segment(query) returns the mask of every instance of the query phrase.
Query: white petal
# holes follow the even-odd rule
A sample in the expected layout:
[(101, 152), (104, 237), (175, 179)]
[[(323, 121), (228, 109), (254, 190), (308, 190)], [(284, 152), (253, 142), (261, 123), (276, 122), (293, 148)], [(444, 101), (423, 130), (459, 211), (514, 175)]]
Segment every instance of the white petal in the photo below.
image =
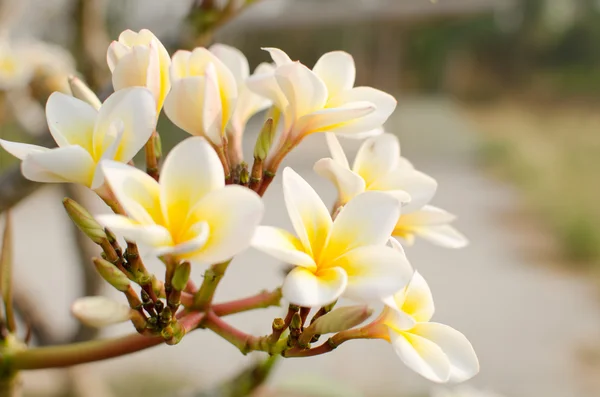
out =
[(411, 330), (417, 324), (414, 318), (397, 308), (394, 297), (390, 297), (392, 296), (383, 299), (383, 303), (386, 305), (382, 313), (382, 317), (384, 317), (383, 324), (391, 328), (395, 331), (400, 331)]
[(426, 322), (431, 319), (435, 311), (434, 303), (431, 291), (426, 281), (419, 272), (415, 272), (408, 286), (394, 295), (395, 307), (414, 318), (418, 322)]
[(285, 278), (282, 288), (283, 297), (291, 303), (304, 307), (321, 307), (329, 304), (337, 300), (344, 291), (347, 284), (347, 275), (342, 269), (336, 268), (321, 270), (318, 277), (311, 271), (302, 267), (296, 267)]
[(186, 50), (179, 50), (174, 53), (171, 62), (170, 73), (170, 77), (173, 83), (174, 82), (182, 78), (190, 76), (190, 72), (189, 63), (191, 55), (191, 52)]
[(201, 221), (189, 228), (188, 232), (192, 237), (188, 240), (182, 243), (156, 250), (154, 254), (158, 256), (166, 254), (176, 255), (179, 260), (187, 259), (189, 253), (193, 253), (203, 248), (208, 240), (210, 232), (208, 224), (205, 222)]
[(252, 92), (244, 85), (240, 90), (234, 113), (230, 122), (235, 132), (240, 134), (242, 133), (247, 122), (253, 115), (271, 106), (272, 102), (268, 99), (260, 96)]
[(311, 186), (299, 175), (289, 167), (286, 167), (283, 172), (283, 182), (284, 198), (286, 205), (292, 224), (304, 247), (305, 251), (314, 258), (318, 258), (320, 253), (328, 238), (332, 224), (331, 217), (327, 208), (321, 199)]
[(327, 87), (329, 96), (333, 97), (344, 91), (350, 90), (354, 85), (356, 73), (353, 57), (349, 54), (343, 51), (334, 51), (323, 54), (312, 69), (323, 81)]
[(463, 382), (475, 376), (479, 371), (479, 363), (474, 350), (471, 344), (463, 334), (449, 326), (437, 323), (422, 323), (416, 325), (411, 332), (429, 340), (438, 345), (445, 354), (450, 362), (451, 368), (450, 381), (455, 382)]
[(400, 214), (400, 204), (396, 199), (389, 195), (379, 192), (364, 192), (354, 198), (346, 205), (342, 209), (334, 221), (326, 251), (326, 255), (331, 260), (351, 250), (362, 246), (375, 245), (384, 245), (388, 240)]
[(273, 257), (286, 263), (311, 269), (316, 271), (316, 265), (312, 257), (305, 253), (301, 241), (290, 233), (282, 229), (268, 226), (259, 226), (254, 235), (251, 243), (252, 247), (261, 251)]
[(129, 241), (134, 242), (157, 249), (163, 249), (166, 247), (171, 247), (173, 244), (170, 234), (164, 227), (152, 224), (143, 225), (131, 219), (121, 215), (109, 214), (101, 214), (96, 217), (99, 223), (113, 232)]
[(360, 176), (345, 168), (335, 161), (329, 158), (319, 160), (315, 163), (314, 168), (315, 172), (321, 176), (330, 180), (336, 187), (339, 194), (339, 198), (342, 203), (346, 203), (365, 190), (365, 182)]
[(335, 134), (331, 133), (325, 133), (326, 141), (332, 158), (338, 163), (345, 168), (350, 169), (349, 163), (346, 156), (344, 151), (340, 143)]
[(80, 321), (84, 324), (93, 327), (99, 328), (114, 324), (121, 323), (130, 320), (131, 309), (126, 305), (117, 302), (102, 296), (88, 296), (76, 300), (71, 307), (72, 314)]
[(260, 48), (263, 50), (268, 51), (272, 59), (278, 67), (293, 62), (285, 52), (276, 48), (266, 47), (264, 48)]
[(113, 41), (109, 46), (107, 53), (107, 63), (111, 72), (113, 72), (119, 60), (129, 52), (130, 48), (124, 44), (117, 41)]
[[(165, 100), (164, 107), (165, 114), (175, 125), (191, 135), (201, 136), (205, 135), (203, 120), (201, 116), (203, 112), (204, 105), (205, 79), (204, 77), (193, 76), (195, 77), (187, 77), (173, 82), (171, 89)], [(173, 64), (175, 67), (175, 58)]]
[(346, 138), (357, 140), (362, 140), (373, 137), (374, 136), (381, 135), (384, 131), (382, 127), (378, 127), (380, 128), (375, 128), (371, 130), (360, 132), (356, 132), (344, 133), (336, 132), (335, 135)]
[(451, 372), (451, 366), (448, 358), (439, 346), (425, 338), (406, 332), (397, 332), (390, 329), (390, 339), (395, 351), (404, 363), (410, 368), (422, 376), (434, 382), (443, 383), (449, 381)]
[(202, 109), (202, 120), (204, 133), (216, 146), (223, 146), (223, 140), (224, 128), (228, 120), (223, 120), (223, 106), (219, 83), (216, 74), (215, 66), (211, 63), (206, 68), (205, 74), (204, 97), (204, 101)]
[[(152, 55), (152, 52), (149, 47), (136, 45), (119, 59), (112, 73), (112, 80), (115, 91), (125, 88), (137, 86), (145, 87), (147, 83), (147, 79)], [(155, 63), (154, 67), (158, 67), (158, 57), (153, 60)]]
[(396, 108), (397, 102), (394, 97), (382, 91), (369, 87), (356, 87), (348, 91), (345, 91), (329, 100), (327, 106), (330, 107), (337, 107), (351, 102), (362, 101), (367, 101), (375, 105), (376, 110), (368, 115), (350, 123), (343, 125), (335, 131), (341, 133), (360, 133), (372, 130), (382, 126)]
[(405, 255), (394, 249), (386, 246), (367, 246), (354, 249), (334, 261), (331, 265), (343, 268), (348, 276), (348, 286), (344, 295), (353, 299), (368, 301), (388, 297), (407, 285), (413, 273), (412, 269)]
[(381, 176), (370, 184), (369, 188), (375, 190), (402, 190), (406, 192), (410, 195), (410, 202), (401, 208), (404, 215), (416, 210), (422, 207), (432, 199), (437, 189), (437, 183), (435, 179), (417, 170), (406, 168), (397, 168), (397, 169)]
[(299, 62), (282, 65), (275, 70), (275, 78), (288, 102), (288, 106), (284, 111), (291, 120), (296, 120), (303, 116), (314, 112), (323, 108), (327, 100), (327, 89), (324, 83), (317, 77), (315, 73)]
[(207, 194), (224, 186), (224, 173), (222, 165), (216, 153), (206, 140), (200, 137), (190, 137), (181, 142), (171, 150), (164, 163), (160, 179), (160, 200), (162, 211), (169, 229), (173, 232), (181, 231), (190, 225), (188, 218), (189, 213)]
[(100, 165), (106, 181), (119, 202), (127, 214), (136, 222), (143, 225), (164, 225), (160, 202), (160, 192), (159, 185), (154, 179), (144, 172), (134, 167), (112, 161), (102, 161)]
[(247, 88), (258, 95), (269, 99), (279, 109), (283, 111), (287, 108), (288, 102), (282, 90), (279, 85), (275, 76), (274, 72), (255, 74), (249, 77), (246, 81)]
[[(361, 175), (369, 186), (378, 179), (397, 168), (400, 155), (400, 144), (398, 139), (394, 134), (386, 133), (367, 139), (360, 147), (355, 159), (352, 170)], [(393, 189), (384, 189), (388, 191)]]
[(129, 162), (147, 142), (155, 129), (156, 121), (156, 103), (150, 91), (141, 87), (132, 87), (115, 92), (104, 102), (100, 110), (94, 132), (94, 157), (98, 160), (114, 140), (110, 135), (114, 133), (113, 122), (123, 122), (123, 135), (114, 159), (121, 162)]
[(48, 126), (53, 137), (59, 147), (73, 145), (79, 145), (91, 154), (92, 152), (92, 139), (94, 128), (98, 113), (93, 107), (85, 102), (68, 95), (58, 92), (54, 92), (48, 99), (46, 106), (46, 115)]
[(67, 146), (65, 147), (52, 149), (29, 154), (25, 159), (21, 165), (21, 169), (24, 176), (28, 179), (41, 182), (69, 182), (82, 184), (88, 187), (91, 186), (96, 165), (89, 153), (79, 146)]
[(430, 205), (426, 205), (416, 211), (403, 215), (403, 218), (406, 223), (417, 226), (423, 226), (444, 225), (452, 222), (457, 218), (454, 215), (440, 208)]
[(469, 242), (467, 238), (453, 227), (449, 225), (440, 225), (436, 226), (418, 227), (414, 232), (421, 237), (437, 245), (448, 248), (453, 248), (457, 249), (467, 246)]
[(207, 194), (192, 211), (190, 218), (196, 222), (203, 221), (208, 222), (210, 234), (206, 245), (200, 250), (189, 254), (189, 259), (208, 264), (220, 262), (227, 260), (248, 248), (258, 225), (262, 218), (264, 211), (264, 205), (260, 197), (254, 192), (244, 187), (233, 185), (229, 185)]
[(20, 160), (24, 160), (27, 156), (33, 153), (45, 152), (51, 150), (51, 149), (45, 147), (29, 144), (8, 141), (0, 139), (0, 145), (9, 153)]
[(240, 50), (231, 46), (217, 43), (212, 45), (208, 50), (218, 58), (229, 68), (238, 84), (238, 85), (242, 84), (249, 75), (249, 69), (248, 60)]
[(354, 102), (335, 108), (328, 108), (315, 111), (300, 118), (297, 122), (292, 133), (292, 136), (306, 135), (317, 132), (336, 131), (343, 125), (348, 123), (352, 123), (354, 119), (359, 119), (373, 112), (375, 109), (374, 105), (369, 102)]

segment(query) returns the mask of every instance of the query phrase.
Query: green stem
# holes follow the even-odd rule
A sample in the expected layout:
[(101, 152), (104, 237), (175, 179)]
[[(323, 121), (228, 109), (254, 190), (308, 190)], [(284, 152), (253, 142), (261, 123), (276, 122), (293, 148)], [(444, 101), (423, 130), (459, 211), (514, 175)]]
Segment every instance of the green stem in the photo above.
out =
[(203, 282), (199, 290), (194, 298), (193, 309), (200, 310), (206, 310), (212, 303), (216, 289), (224, 275), (231, 260), (229, 260), (224, 262), (212, 265), (210, 268), (205, 271)]

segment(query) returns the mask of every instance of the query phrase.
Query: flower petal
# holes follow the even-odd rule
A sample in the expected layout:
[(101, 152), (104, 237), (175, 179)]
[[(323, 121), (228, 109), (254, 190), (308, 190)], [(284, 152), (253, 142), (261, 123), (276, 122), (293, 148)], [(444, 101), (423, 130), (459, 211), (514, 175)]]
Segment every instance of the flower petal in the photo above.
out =
[(189, 62), (191, 56), (191, 52), (186, 50), (177, 50), (173, 55), (171, 62), (170, 73), (170, 77), (173, 82), (185, 77), (190, 77)]
[(368, 185), (368, 189), (379, 190), (401, 190), (407, 192), (410, 196), (410, 201), (402, 209), (403, 214), (407, 214), (419, 209), (429, 202), (434, 196), (437, 189), (437, 181), (431, 177), (419, 171), (408, 168), (398, 168), (395, 170), (383, 175)]
[(209, 51), (222, 61), (226, 67), (228, 67), (235, 79), (238, 85), (242, 84), (249, 75), (249, 69), (248, 60), (241, 51), (234, 47), (218, 43), (215, 43), (209, 49)]
[(164, 227), (158, 225), (152, 224), (143, 225), (131, 219), (121, 215), (109, 214), (103, 214), (96, 217), (99, 223), (113, 232), (129, 241), (138, 243), (158, 250), (162, 250), (166, 247), (170, 248), (173, 244), (170, 234)]
[(456, 330), (446, 325), (437, 323), (419, 323), (411, 331), (411, 332), (432, 342), (439, 346), (447, 357), (451, 366), (450, 381), (455, 382), (463, 382), (475, 376), (479, 371), (479, 363), (475, 352), (471, 344), (463, 334)]
[(129, 52), (130, 48), (126, 45), (118, 41), (113, 41), (109, 46), (107, 53), (107, 63), (112, 74), (119, 60)]
[(388, 240), (400, 213), (400, 203), (393, 197), (387, 194), (379, 192), (364, 192), (351, 200), (340, 212), (334, 221), (325, 254), (330, 261), (358, 247), (372, 245), (384, 245)]
[(153, 254), (160, 256), (166, 254), (176, 255), (179, 260), (187, 259), (190, 255), (204, 247), (209, 237), (210, 232), (208, 224), (202, 221), (189, 228), (188, 233), (191, 236), (187, 241), (171, 246), (156, 250)]
[(160, 93), (160, 81), (159, 77), (160, 69), (159, 61), (157, 52), (152, 50), (149, 46), (143, 46), (137, 45), (132, 47), (130, 51), (121, 57), (117, 63), (112, 73), (112, 81), (115, 92), (124, 88), (138, 86), (148, 88), (157, 100)]
[(355, 248), (335, 260), (331, 266), (344, 268), (348, 276), (348, 285), (344, 296), (359, 300), (368, 301), (388, 297), (408, 284), (413, 273), (412, 268), (404, 254), (387, 246), (368, 246)]
[(205, 135), (217, 146), (222, 146), (223, 142), (224, 130), (228, 120), (223, 118), (224, 103), (222, 103), (222, 97), (220, 93), (220, 89), (214, 65), (212, 63), (207, 65), (205, 72), (204, 99), (201, 118)]
[(284, 111), (288, 105), (288, 101), (285, 96), (276, 79), (274, 71), (267, 71), (265, 70), (260, 73), (255, 73), (246, 80), (246, 87), (254, 93), (258, 95), (269, 99), (279, 110)]
[(362, 140), (376, 136), (380, 135), (384, 132), (383, 127), (379, 127), (371, 130), (361, 132), (357, 132), (353, 131), (349, 133), (345, 133), (337, 132), (336, 130), (335, 134), (336, 136), (357, 140)]
[(352, 89), (355, 79), (356, 73), (354, 61), (352, 56), (346, 52), (342, 51), (334, 51), (323, 54), (312, 69), (326, 85), (330, 97), (334, 97), (342, 92)]
[(453, 249), (463, 248), (469, 244), (469, 242), (467, 238), (453, 227), (449, 225), (439, 225), (437, 226), (430, 226), (417, 228), (414, 232), (421, 237), (437, 245), (448, 248), (455, 248)]
[(131, 160), (150, 138), (156, 126), (156, 103), (152, 94), (148, 89), (139, 86), (120, 90), (111, 95), (103, 104), (99, 112), (97, 122), (95, 126), (93, 139), (94, 151), (94, 158), (98, 160), (113, 142), (116, 136), (110, 137), (116, 132), (113, 126), (116, 121), (123, 124), (123, 136), (114, 157), (115, 161), (126, 162)]
[(316, 162), (314, 166), (315, 172), (321, 176), (330, 180), (337, 188), (340, 200), (342, 204), (346, 203), (365, 190), (365, 182), (361, 177), (350, 170), (342, 166), (337, 162), (329, 158), (324, 158)]
[(452, 222), (457, 218), (454, 215), (440, 208), (430, 205), (426, 205), (416, 211), (403, 215), (403, 219), (406, 223), (417, 226), (430, 226), (447, 224)]
[[(397, 168), (400, 155), (400, 144), (398, 139), (395, 135), (388, 133), (383, 134), (367, 139), (361, 146), (356, 156), (352, 169), (364, 179), (369, 187), (372, 184), (378, 179)], [(379, 190), (394, 190), (392, 189), (376, 189)]]
[(191, 137), (182, 141), (171, 150), (164, 163), (160, 180), (160, 202), (166, 223), (176, 239), (178, 233), (183, 233), (192, 223), (187, 219), (190, 212), (207, 194), (224, 186), (224, 174), (223, 167), (216, 153), (206, 140), (200, 137)]
[(157, 224), (164, 225), (160, 202), (160, 193), (159, 184), (151, 177), (144, 172), (134, 167), (113, 161), (106, 160), (101, 162), (101, 167), (106, 181), (119, 202), (125, 211), (135, 222), (145, 226)]
[[(194, 76), (192, 77), (187, 77), (174, 81), (170, 91), (166, 98), (164, 105), (164, 111), (167, 116), (175, 125), (191, 135), (201, 136), (205, 135), (204, 124), (201, 115), (203, 114), (205, 86), (205, 77)], [(175, 57), (172, 64), (175, 66)]]
[(359, 101), (367, 101), (375, 105), (376, 109), (375, 111), (353, 122), (341, 126), (335, 130), (338, 133), (360, 133), (381, 127), (390, 116), (396, 108), (397, 102), (394, 97), (382, 91), (369, 87), (355, 87), (348, 91), (345, 91), (336, 96), (329, 99), (327, 107), (337, 107), (349, 103)]
[(51, 150), (51, 149), (44, 147), (36, 145), (22, 143), (9, 141), (4, 140), (0, 139), (0, 145), (9, 153), (20, 160), (24, 160), (27, 156), (33, 153), (37, 153), (44, 152)]
[(275, 71), (275, 78), (288, 102), (288, 106), (284, 111), (287, 117), (291, 120), (297, 120), (303, 116), (314, 112), (323, 108), (327, 100), (327, 89), (324, 83), (319, 79), (317, 75), (305, 66), (297, 62), (278, 67)]
[(89, 187), (91, 186), (96, 165), (88, 152), (79, 146), (67, 146), (65, 147), (30, 153), (21, 164), (21, 169), (24, 176), (30, 180), (42, 182), (66, 182), (79, 183)]
[(260, 197), (251, 190), (241, 186), (229, 185), (211, 192), (204, 197), (192, 211), (190, 218), (195, 222), (204, 221), (208, 223), (210, 232), (208, 240), (203, 248), (188, 255), (189, 259), (208, 264), (220, 262), (227, 260), (249, 247), (253, 236), (264, 212), (264, 205)]
[(426, 281), (417, 270), (412, 277), (409, 284), (403, 289), (394, 295), (395, 308), (409, 315), (418, 322), (426, 322), (431, 319), (435, 311), (433, 299), (431, 291)]
[(332, 131), (336, 131), (342, 125), (353, 122), (353, 120), (358, 119), (375, 111), (375, 107), (372, 103), (363, 101), (346, 104), (341, 107), (321, 109), (301, 117), (297, 121), (292, 134), (293, 137), (319, 132)]
[(345, 168), (350, 169), (349, 163), (344, 151), (340, 143), (335, 134), (331, 133), (325, 133), (325, 136), (328, 147), (331, 154), (332, 159), (338, 163)]
[(74, 145), (79, 145), (91, 154), (92, 152), (92, 140), (94, 128), (98, 113), (93, 107), (85, 102), (68, 95), (59, 92), (55, 92), (50, 95), (46, 104), (46, 116), (49, 129), (54, 139), (59, 147)]
[(289, 216), (293, 226), (303, 245), (306, 253), (310, 255), (314, 258), (318, 258), (328, 238), (332, 225), (331, 217), (328, 210), (322, 200), (314, 190), (303, 178), (290, 168), (286, 167), (283, 172), (283, 184), (284, 198)]
[(312, 257), (305, 253), (301, 242), (298, 238), (285, 230), (268, 226), (259, 226), (254, 235), (251, 244), (252, 247), (286, 263), (311, 269), (316, 271), (316, 265)]
[(434, 382), (443, 383), (449, 381), (451, 372), (451, 365), (449, 360), (440, 347), (436, 344), (427, 339), (409, 332), (396, 332), (390, 328), (390, 340), (395, 351), (404, 363), (410, 368), (422, 376)]
[(321, 307), (330, 304), (339, 298), (344, 291), (348, 282), (346, 273), (341, 268), (333, 268), (320, 271), (318, 276), (308, 269), (301, 267), (295, 267), (287, 276), (284, 281), (282, 288), (283, 297), (291, 303), (304, 307)]
[(260, 49), (267, 51), (270, 55), (272, 59), (275, 63), (277, 67), (293, 62), (285, 52), (277, 48), (267, 47), (265, 47)]

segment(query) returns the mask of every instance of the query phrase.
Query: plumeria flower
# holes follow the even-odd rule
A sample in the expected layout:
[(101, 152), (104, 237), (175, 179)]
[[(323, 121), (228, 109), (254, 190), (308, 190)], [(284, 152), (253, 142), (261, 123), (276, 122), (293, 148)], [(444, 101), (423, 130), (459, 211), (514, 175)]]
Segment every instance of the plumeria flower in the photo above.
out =
[(425, 280), (419, 273), (417, 271), (408, 285), (392, 297), (385, 299), (386, 306), (382, 315), (377, 322), (382, 322), (389, 333), (381, 337), (391, 342), (396, 352), (406, 365), (424, 377), (432, 381), (441, 383), (448, 382), (461, 382), (471, 378), (479, 372), (479, 365), (477, 357), (472, 346), (463, 334), (448, 326), (430, 321), (434, 313), (434, 304), (430, 289)]
[(151, 248), (157, 256), (169, 254), (177, 258), (208, 264), (225, 261), (248, 247), (252, 236), (263, 215), (263, 204), (259, 196), (249, 189), (235, 185), (224, 186), (224, 171), (217, 155), (205, 139), (198, 137), (190, 137), (173, 148), (165, 160), (159, 182), (137, 168), (114, 162), (103, 162), (102, 167), (108, 183), (127, 216), (113, 214), (98, 216), (99, 222), (124, 238)]
[(113, 89), (118, 90), (128, 87), (141, 86), (148, 88), (152, 93), (156, 102), (157, 118), (162, 108), (165, 98), (170, 89), (169, 71), (171, 62), (170, 56), (165, 48), (155, 35), (147, 29), (143, 29), (138, 32), (126, 30), (121, 33), (117, 41), (113, 41), (108, 48), (107, 57), (107, 62), (112, 74)]
[(333, 221), (324, 203), (308, 183), (290, 168), (285, 168), (283, 174), (283, 186), (285, 203), (297, 237), (285, 230), (260, 225), (252, 242), (252, 246), (276, 258), (296, 266), (287, 276), (282, 287), (284, 298), (294, 304), (307, 307), (317, 307), (331, 303), (343, 295), (357, 300), (369, 300), (391, 294), (406, 284), (413, 272), (403, 252), (385, 246), (400, 212), (400, 206), (397, 200), (391, 196), (380, 192), (366, 192), (356, 197), (345, 206)]
[(352, 56), (342, 51), (337, 51), (324, 54), (317, 62), (312, 70), (298, 62), (293, 62), (283, 51), (273, 48), (267, 48), (277, 66), (274, 72), (252, 76), (248, 81), (249, 88), (259, 94), (271, 99), (284, 115), (284, 128), (279, 137), (278, 149), (296, 145), (303, 137), (316, 132), (329, 132), (362, 138), (380, 132), (380, 128), (396, 107), (396, 100), (388, 94), (370, 87), (354, 87), (355, 75), (355, 66)]
[(59, 148), (51, 149), (33, 145), (0, 140), (0, 145), (14, 156), (22, 160), (21, 169), (24, 176), (30, 180), (40, 182), (70, 182), (82, 184), (93, 189), (99, 188), (103, 183), (103, 176), (98, 166), (100, 160), (109, 159), (124, 163), (129, 162), (148, 140), (154, 129), (156, 117), (155, 102), (150, 91), (140, 86), (115, 92), (104, 102), (98, 111), (85, 102), (58, 92), (53, 93), (48, 100), (46, 107), (46, 116), (49, 129)]
[(26, 87), (29, 83), (36, 68), (28, 61), (26, 54), (7, 41), (3, 39), (0, 42), (0, 90), (4, 91), (13, 89)]
[[(242, 158), (242, 136), (248, 120), (255, 114), (271, 106), (272, 102), (268, 99), (258, 95), (251, 91), (246, 85), (246, 81), (250, 75), (248, 61), (242, 52), (233, 47), (221, 44), (214, 44), (208, 50), (217, 57), (227, 66), (234, 76), (237, 86), (238, 96), (236, 104), (227, 129), (227, 134), (230, 152), (236, 158), (235, 163), (241, 162)], [(254, 70), (254, 75), (272, 73), (274, 69), (273, 65), (266, 63), (262, 63)]]
[(176, 52), (173, 56), (170, 74), (173, 86), (165, 102), (165, 112), (173, 123), (191, 135), (204, 136), (214, 145), (219, 147), (223, 145), (227, 125), (234, 112), (238, 92), (236, 80), (233, 74), (225, 64), (215, 55), (206, 48), (199, 47), (190, 52), (182, 50)]
[(437, 188), (437, 182), (432, 178), (408, 165), (408, 161), (400, 156), (400, 145), (397, 137), (389, 132), (367, 139), (361, 146), (351, 168), (341, 145), (334, 134), (327, 133), (326, 138), (332, 157), (318, 160), (313, 169), (320, 175), (330, 180), (336, 187), (338, 191), (338, 204), (343, 205), (357, 195), (368, 190), (383, 191), (397, 197), (402, 203), (407, 203), (402, 209), (403, 214), (421, 207), (433, 197)]

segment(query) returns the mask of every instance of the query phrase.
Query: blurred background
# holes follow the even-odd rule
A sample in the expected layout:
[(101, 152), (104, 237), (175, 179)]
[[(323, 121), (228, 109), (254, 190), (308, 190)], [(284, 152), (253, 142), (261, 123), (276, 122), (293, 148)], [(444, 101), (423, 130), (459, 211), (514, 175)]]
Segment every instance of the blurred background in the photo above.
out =
[[(458, 215), (457, 227), (472, 240), (469, 248), (451, 252), (420, 241), (406, 252), (413, 266), (429, 280), (437, 304), (435, 319), (461, 330), (472, 342), (481, 360), (481, 374), (451, 396), (562, 397), (594, 397), (600, 395), (600, 302), (598, 298), (600, 249), (600, 0), (291, 0), (215, 1), (171, 0), (1, 0), (0, 5), (0, 138), (49, 143), (42, 105), (53, 90), (66, 90), (66, 76), (78, 72), (102, 97), (110, 93), (110, 76), (105, 60), (107, 46), (124, 29), (150, 28), (171, 51), (219, 41), (242, 49), (253, 67), (269, 58), (259, 47), (278, 47), (310, 67), (325, 51), (346, 50), (355, 57), (358, 83), (387, 91), (398, 97), (398, 108), (385, 127), (400, 137), (402, 153), (441, 184), (433, 203)], [(102, 212), (102, 205), (87, 191), (66, 186), (38, 186), (19, 180), (16, 160), (1, 152), (0, 210), (15, 206), (17, 302), (36, 327), (35, 343), (48, 344), (98, 337), (94, 331), (78, 327), (69, 315), (69, 306), (77, 296), (107, 293), (86, 264), (96, 252), (83, 244), (62, 210), (61, 197), (74, 196)], [(122, 358), (72, 369), (26, 373), (26, 396), (155, 396), (198, 395), (200, 388), (214, 388), (258, 360), (255, 356), (245, 357), (215, 335), (198, 330), (176, 347), (163, 346)], [(452, 387), (438, 389), (403, 366), (387, 343), (354, 341), (327, 355), (308, 359), (281, 360), (259, 396), (335, 396), (346, 397), (447, 396)], [(279, 284), (284, 274), (276, 262), (252, 250), (235, 261), (216, 298), (242, 297)], [(284, 163), (295, 168), (331, 203), (336, 191), (311, 170), (315, 161), (328, 155), (322, 135), (308, 138)], [(250, 333), (267, 333), (278, 308), (234, 316), (232, 322)], [(282, 202), (280, 182), (277, 178), (267, 195), (266, 224), (291, 227)], [(186, 136), (163, 117), (159, 127), (166, 149)], [(246, 148), (250, 154), (263, 116), (259, 115), (246, 133)], [(103, 331), (101, 336), (128, 334), (129, 325)], [(351, 160), (361, 142), (342, 141)], [(222, 18), (224, 13), (244, 6), (238, 17)], [(202, 269), (195, 269), (194, 278), (200, 279)]]

